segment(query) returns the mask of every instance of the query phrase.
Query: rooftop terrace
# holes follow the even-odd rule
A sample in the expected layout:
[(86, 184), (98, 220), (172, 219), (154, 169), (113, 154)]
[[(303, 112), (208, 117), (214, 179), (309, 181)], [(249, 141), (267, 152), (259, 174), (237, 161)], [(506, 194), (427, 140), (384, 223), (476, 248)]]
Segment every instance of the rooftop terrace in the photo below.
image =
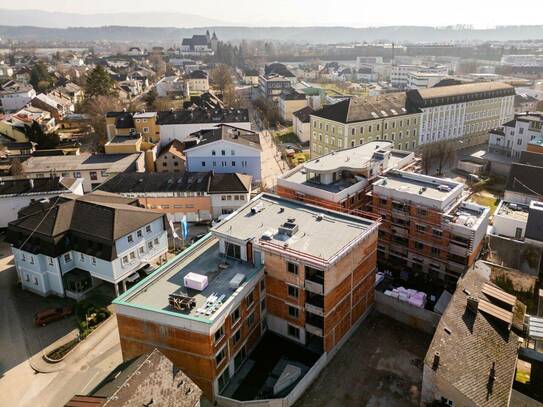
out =
[[(212, 236), (208, 236), (187, 250), (177, 259), (168, 264), (163, 270), (148, 278), (146, 284), (139, 286), (122, 301), (130, 304), (160, 311), (168, 311), (209, 322), (213, 321), (227, 305), (237, 291), (242, 289), (260, 269), (249, 264), (226, 257), (219, 252), (219, 240)], [(169, 306), (169, 294), (182, 294), (195, 300), (195, 306), (191, 309), (183, 312)], [(184, 278), (189, 272), (207, 276), (208, 280), (208, 286), (201, 291), (185, 287)], [(204, 308), (211, 296), (221, 299), (222, 305), (209, 315), (197, 311)], [(245, 277), (243, 283), (236, 289), (230, 289), (230, 282), (237, 274), (241, 274)]]

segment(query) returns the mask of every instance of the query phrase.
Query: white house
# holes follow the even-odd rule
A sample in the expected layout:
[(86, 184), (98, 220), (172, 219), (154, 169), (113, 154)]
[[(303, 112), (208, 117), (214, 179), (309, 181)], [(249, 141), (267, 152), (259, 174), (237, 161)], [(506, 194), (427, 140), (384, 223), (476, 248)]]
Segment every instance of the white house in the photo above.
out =
[(514, 119), (491, 131), (489, 141), (488, 152), (500, 154), (518, 160), (522, 152), (527, 151), (529, 142), (539, 137), (543, 137), (543, 113), (520, 113), (515, 115)]
[(308, 106), (296, 111), (292, 114), (293, 120), (293, 131), (298, 137), (301, 142), (310, 142), (310, 117), (314, 110), (309, 106)]
[(23, 288), (43, 296), (52, 295), (81, 299), (94, 287), (103, 283), (108, 283), (114, 286), (117, 295), (126, 289), (126, 279), (145, 266), (164, 261), (168, 246), (165, 215), (135, 206), (136, 200), (99, 192), (82, 196), (69, 195), (50, 203), (37, 204), (26, 209), (19, 219), (10, 223), (8, 227), (7, 241), (11, 244), (18, 276)]
[(183, 81), (180, 77), (176, 76), (168, 76), (161, 79), (155, 86), (158, 97), (174, 97), (188, 95), (189, 93), (189, 87), (188, 82)]
[(219, 173), (240, 173), (250, 175), (258, 182), (261, 178), (261, 148), (258, 133), (246, 130), (242, 128), (221, 124), (210, 130), (203, 130), (192, 135), (199, 142), (196, 146), (185, 149), (187, 171), (192, 172), (196, 172), (213, 171)]

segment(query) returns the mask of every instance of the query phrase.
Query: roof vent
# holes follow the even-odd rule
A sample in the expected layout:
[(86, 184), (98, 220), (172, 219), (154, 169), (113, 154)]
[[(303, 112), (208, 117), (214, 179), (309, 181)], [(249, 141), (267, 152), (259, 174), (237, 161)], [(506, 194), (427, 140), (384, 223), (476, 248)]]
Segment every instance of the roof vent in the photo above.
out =
[(316, 216), (316, 220), (318, 221), (322, 221), (324, 219), (324, 215), (323, 214), (319, 214)]
[(251, 214), (255, 214), (260, 212), (264, 209), (264, 205), (261, 203), (258, 204), (251, 208)]
[(451, 187), (447, 185), (443, 184), (441, 185), (439, 185), (438, 188), (440, 191), (449, 192), (451, 191)]
[(285, 234), (289, 236), (292, 236), (298, 231), (299, 227), (295, 222), (294, 224), (294, 219), (289, 219), (289, 220), (281, 225), (278, 229), (279, 233)]
[(438, 366), (439, 368), (440, 360), (440, 352), (438, 351), (437, 350), (434, 354), (433, 362), (432, 367), (433, 370), (437, 370)]

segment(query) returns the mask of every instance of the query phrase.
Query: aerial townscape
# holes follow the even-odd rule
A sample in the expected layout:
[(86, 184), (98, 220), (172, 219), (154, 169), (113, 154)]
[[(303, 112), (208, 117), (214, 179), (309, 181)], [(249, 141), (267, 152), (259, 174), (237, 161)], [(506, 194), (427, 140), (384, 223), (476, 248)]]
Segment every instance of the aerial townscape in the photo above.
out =
[(186, 2), (80, 2), (20, 0), (0, 7), (0, 407), (543, 407), (543, 3), (526, 1), (521, 9), (505, 2), (478, 1), (369, 4), (352, 0), (337, 4), (306, 0), (273, 3), (243, 0)]

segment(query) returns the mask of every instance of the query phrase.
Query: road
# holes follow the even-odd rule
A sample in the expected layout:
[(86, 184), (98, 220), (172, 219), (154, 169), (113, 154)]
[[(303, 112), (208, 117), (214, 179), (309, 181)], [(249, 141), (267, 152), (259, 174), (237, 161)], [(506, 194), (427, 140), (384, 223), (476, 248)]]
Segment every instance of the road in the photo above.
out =
[(281, 154), (272, 140), (272, 134), (267, 130), (262, 130), (260, 133), (260, 142), (262, 150), (261, 161), (261, 173), (263, 189), (272, 190), (275, 188), (277, 181), (277, 177), (288, 170), (288, 164), (281, 158)]
[(2, 241), (0, 247), (0, 391), (0, 406), (17, 406), (56, 407), (64, 405), (74, 394), (85, 394), (105, 378), (110, 371), (122, 361), (119, 340), (115, 318), (111, 318), (101, 330), (88, 337), (65, 361), (65, 368), (57, 372), (44, 374), (35, 372), (31, 367), (28, 359), (41, 351), (42, 347), (73, 329), (73, 321), (60, 321), (43, 328), (34, 327), (32, 323), (32, 311), (20, 305), (20, 297), (33, 298), (31, 302), (50, 304), (51, 299), (44, 299), (28, 293), (23, 293), (16, 285), (16, 273), (12, 263), (12, 256), (7, 256), (9, 249)]

